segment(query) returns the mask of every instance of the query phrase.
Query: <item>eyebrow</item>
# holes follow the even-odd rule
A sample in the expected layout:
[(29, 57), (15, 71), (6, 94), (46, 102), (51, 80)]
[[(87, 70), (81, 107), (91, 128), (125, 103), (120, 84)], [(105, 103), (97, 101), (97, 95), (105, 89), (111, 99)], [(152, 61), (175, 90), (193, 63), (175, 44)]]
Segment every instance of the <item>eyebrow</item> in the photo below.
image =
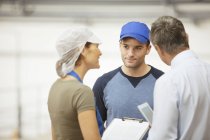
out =
[(130, 45), (126, 43), (123, 43), (122, 41), (122, 45), (130, 46), (137, 47), (142, 47), (140, 48), (144, 47), (143, 44), (135, 45), (137, 46)]

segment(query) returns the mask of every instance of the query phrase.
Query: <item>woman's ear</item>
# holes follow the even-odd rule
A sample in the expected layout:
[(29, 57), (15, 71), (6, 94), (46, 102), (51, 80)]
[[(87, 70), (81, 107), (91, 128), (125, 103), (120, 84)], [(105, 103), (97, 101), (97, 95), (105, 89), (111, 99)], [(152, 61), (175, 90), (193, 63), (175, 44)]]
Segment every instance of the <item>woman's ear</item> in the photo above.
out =
[(87, 54), (87, 49), (88, 48), (84, 47), (81, 53), (82, 56), (86, 56)]

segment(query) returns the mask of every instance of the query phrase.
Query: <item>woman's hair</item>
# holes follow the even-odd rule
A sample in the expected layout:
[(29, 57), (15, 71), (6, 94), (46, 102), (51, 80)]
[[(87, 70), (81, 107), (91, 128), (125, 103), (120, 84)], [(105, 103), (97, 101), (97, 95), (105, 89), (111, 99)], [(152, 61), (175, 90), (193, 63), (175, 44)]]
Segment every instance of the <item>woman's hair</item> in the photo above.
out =
[[(78, 58), (75, 63), (75, 67), (76, 66), (80, 65), (80, 62), (83, 56), (80, 54)], [(88, 42), (87, 42), (84, 47), (85, 48), (89, 48), (92, 43)]]
[[(62, 78), (66, 77), (67, 73), (63, 71), (64, 65), (65, 65), (69, 64), (70, 62), (72, 63), (73, 67), (72, 65), (73, 69), (74, 67), (79, 65), (81, 60), (83, 56), (80, 54), (76, 60), (75, 62), (71, 62), (71, 60), (74, 59), (75, 59), (75, 55), (74, 54), (79, 52), (77, 51), (83, 51), (78, 49), (80, 48), (75, 48), (71, 50), (64, 55), (63, 55), (62, 59), (58, 60), (56, 63), (56, 71), (58, 76)], [(83, 47), (88, 48), (90, 48), (88, 47), (92, 44), (90, 42), (86, 42), (85, 46)]]
[(152, 24), (150, 38), (153, 45), (157, 45), (168, 53), (174, 55), (172, 54), (176, 54), (183, 50), (187, 48), (189, 48), (187, 32), (186, 34), (184, 26), (181, 21), (173, 17), (169, 16), (163, 16), (159, 18)]

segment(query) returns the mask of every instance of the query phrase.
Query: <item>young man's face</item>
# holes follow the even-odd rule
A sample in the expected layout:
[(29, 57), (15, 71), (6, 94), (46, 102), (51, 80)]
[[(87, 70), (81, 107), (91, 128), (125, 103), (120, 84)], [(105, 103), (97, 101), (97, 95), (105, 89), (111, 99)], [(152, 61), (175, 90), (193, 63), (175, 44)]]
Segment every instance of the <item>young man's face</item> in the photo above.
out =
[(150, 51), (151, 46), (147, 44), (143, 44), (136, 40), (137, 39), (131, 38), (126, 38), (122, 40), (121, 40), (120, 44), (120, 48), (122, 60), (124, 64), (127, 68), (138, 68), (143, 64), (145, 63), (145, 55), (147, 55)]

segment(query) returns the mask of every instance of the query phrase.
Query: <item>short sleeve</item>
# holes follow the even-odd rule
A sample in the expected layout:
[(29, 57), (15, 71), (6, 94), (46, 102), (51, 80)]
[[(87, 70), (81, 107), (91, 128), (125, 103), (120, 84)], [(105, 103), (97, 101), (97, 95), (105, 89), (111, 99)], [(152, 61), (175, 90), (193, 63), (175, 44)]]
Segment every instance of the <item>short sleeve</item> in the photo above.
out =
[(76, 109), (78, 113), (88, 110), (95, 110), (95, 106), (94, 97), (92, 90), (88, 87), (87, 86), (83, 86), (78, 90), (77, 91), (75, 95), (74, 94), (73, 105), (75, 109), (76, 107)]

